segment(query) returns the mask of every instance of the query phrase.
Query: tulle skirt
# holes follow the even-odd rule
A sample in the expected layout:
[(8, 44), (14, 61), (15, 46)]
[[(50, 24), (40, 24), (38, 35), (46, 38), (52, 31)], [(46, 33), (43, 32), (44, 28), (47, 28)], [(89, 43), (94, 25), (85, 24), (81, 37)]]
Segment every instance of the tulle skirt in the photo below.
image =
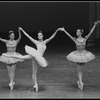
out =
[(8, 53), (3, 53), (0, 57), (0, 61), (7, 64), (12, 64), (23, 61), (23, 60), (11, 57), (8, 56), (12, 55), (17, 56), (23, 56), (19, 53), (15, 52), (11, 53), (12, 52), (6, 52)]
[(26, 45), (25, 48), (26, 53), (27, 53), (35, 58), (35, 59), (39, 65), (43, 67), (47, 67), (48, 63), (44, 57), (42, 56), (41, 55), (37, 50), (31, 47)]
[(72, 52), (66, 56), (67, 59), (71, 61), (81, 63), (85, 63), (95, 59), (95, 55), (90, 52), (86, 50), (80, 51), (76, 50)]

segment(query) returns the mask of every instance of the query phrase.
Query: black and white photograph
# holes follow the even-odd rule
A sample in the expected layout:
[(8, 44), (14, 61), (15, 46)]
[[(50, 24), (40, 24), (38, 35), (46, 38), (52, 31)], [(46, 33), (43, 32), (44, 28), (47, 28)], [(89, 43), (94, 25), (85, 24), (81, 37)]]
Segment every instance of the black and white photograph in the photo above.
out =
[(26, 98), (35, 99), (82, 99), (91, 98), (93, 99), (100, 98), (100, 2), (98, 1), (0, 1), (0, 99), (4, 98), (11, 99), (28, 99)]

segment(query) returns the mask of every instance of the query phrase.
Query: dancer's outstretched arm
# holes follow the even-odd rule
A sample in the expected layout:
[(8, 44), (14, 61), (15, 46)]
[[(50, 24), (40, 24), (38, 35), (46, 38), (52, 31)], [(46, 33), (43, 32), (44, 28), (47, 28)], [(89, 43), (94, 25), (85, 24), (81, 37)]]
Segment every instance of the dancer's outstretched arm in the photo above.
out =
[(37, 44), (38, 41), (34, 39), (30, 36), (20, 27), (19, 26), (20, 31), (21, 29), (25, 35), (35, 44)]
[(18, 28), (19, 36), (17, 40), (16, 39), (17, 43), (18, 44), (21, 39), (21, 35), (20, 28)]
[(56, 36), (57, 32), (59, 29), (59, 27), (53, 34), (51, 37), (43, 41), (47, 42), (46, 43), (50, 41)]
[(100, 23), (99, 21), (95, 21), (97, 22), (94, 22), (94, 24), (92, 28), (87, 36), (85, 36), (86, 40), (88, 39), (93, 32), (97, 24)]
[(7, 40), (5, 39), (0, 38), (0, 42), (1, 41), (5, 43)]
[(65, 27), (61, 28), (58, 28), (63, 31), (75, 42), (75, 37), (73, 37), (63, 28)]

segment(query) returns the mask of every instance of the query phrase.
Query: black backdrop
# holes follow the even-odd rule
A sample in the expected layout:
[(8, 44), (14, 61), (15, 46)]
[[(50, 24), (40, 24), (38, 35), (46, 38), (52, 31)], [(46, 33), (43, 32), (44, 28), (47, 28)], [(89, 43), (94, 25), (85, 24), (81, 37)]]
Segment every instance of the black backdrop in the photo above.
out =
[[(37, 39), (37, 32), (41, 30), (42, 32), (43, 30), (44, 38), (44, 39), (48, 38), (54, 33), (56, 29), (63, 26), (72, 36), (76, 36), (76, 31), (79, 27), (80, 28), (84, 29), (84, 33), (83, 36), (85, 36), (89, 31), (89, 2), (0, 2), (0, 37), (2, 38), (9, 39), (8, 34), (9, 30), (13, 30), (14, 31), (16, 36), (15, 39), (19, 38), (18, 37), (18, 28), (19, 26), (23, 28), (27, 33), (35, 39)], [(46, 45), (48, 46), (47, 51), (51, 51), (68, 50), (68, 48), (75, 48), (75, 44), (71, 40), (64, 32), (58, 32), (58, 33), (54, 39)], [(22, 32), (22, 38), (19, 44), (18, 43), (17, 51), (23, 54), (25, 53), (24, 51), (24, 47), (25, 45), (29, 45), (35, 47), (35, 46)], [(0, 53), (5, 52), (6, 52), (6, 48), (4, 43), (0, 42), (1, 47), (0, 48)]]

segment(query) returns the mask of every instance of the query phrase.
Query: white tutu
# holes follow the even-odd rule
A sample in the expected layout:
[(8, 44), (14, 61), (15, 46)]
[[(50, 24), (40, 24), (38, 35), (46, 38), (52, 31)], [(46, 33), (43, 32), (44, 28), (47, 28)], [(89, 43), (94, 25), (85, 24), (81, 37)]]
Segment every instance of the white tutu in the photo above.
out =
[(23, 60), (11, 57), (8, 56), (12, 55), (17, 56), (23, 56), (21, 54), (16, 52), (12, 53), (6, 52), (8, 53), (3, 53), (0, 57), (0, 61), (5, 63), (8, 64), (12, 64), (23, 61)]
[(76, 50), (72, 52), (66, 56), (68, 60), (75, 62), (81, 63), (85, 63), (90, 61), (94, 59), (95, 59), (95, 55), (90, 52), (86, 50), (80, 51)]
[(41, 55), (37, 50), (31, 47), (26, 45), (25, 48), (26, 53), (27, 53), (35, 58), (39, 65), (43, 67), (46, 67), (48, 64), (45, 58), (42, 56)]

